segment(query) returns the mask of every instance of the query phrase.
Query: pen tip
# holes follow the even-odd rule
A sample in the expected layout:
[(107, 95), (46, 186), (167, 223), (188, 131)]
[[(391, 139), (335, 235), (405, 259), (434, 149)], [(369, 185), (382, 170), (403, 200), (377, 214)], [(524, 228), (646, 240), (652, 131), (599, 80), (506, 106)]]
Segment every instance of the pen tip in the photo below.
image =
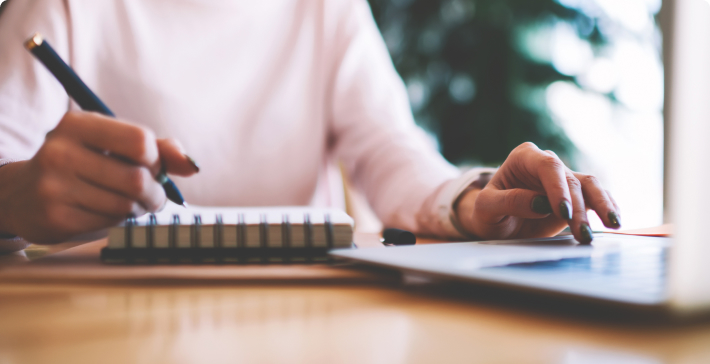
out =
[(188, 206), (187, 202), (183, 202), (182, 206), (185, 208), (188, 208)]

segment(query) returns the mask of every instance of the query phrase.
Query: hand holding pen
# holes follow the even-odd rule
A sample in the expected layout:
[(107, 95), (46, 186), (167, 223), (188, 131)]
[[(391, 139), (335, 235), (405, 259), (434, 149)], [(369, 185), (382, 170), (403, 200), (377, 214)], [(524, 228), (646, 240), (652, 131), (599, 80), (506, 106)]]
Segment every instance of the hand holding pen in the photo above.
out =
[(184, 154), (177, 141), (168, 139), (156, 139), (153, 133), (144, 127), (93, 112), (68, 112), (54, 129), (47, 136), (39, 151), (29, 160), (12, 163), (0, 168), (0, 229), (0, 233), (20, 236), (35, 243), (52, 243), (59, 242), (78, 234), (97, 230), (114, 225), (130, 214), (140, 215), (146, 212), (158, 210), (166, 201), (166, 193), (172, 193), (163, 186), (170, 180), (163, 177), (165, 172), (177, 175), (188, 176), (198, 172), (197, 164)]

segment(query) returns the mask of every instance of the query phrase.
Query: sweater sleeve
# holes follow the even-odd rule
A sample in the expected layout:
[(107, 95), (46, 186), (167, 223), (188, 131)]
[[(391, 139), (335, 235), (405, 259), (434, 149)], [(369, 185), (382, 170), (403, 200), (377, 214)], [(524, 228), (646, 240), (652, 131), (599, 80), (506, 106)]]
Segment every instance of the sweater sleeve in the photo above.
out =
[(386, 226), (406, 229), (419, 234), (458, 238), (465, 237), (456, 227), (452, 205), (462, 191), (478, 178), (481, 172), (491, 170), (475, 169), (463, 174), (442, 157), (424, 131), (415, 124), (411, 111), (405, 86), (393, 65), (385, 44), (365, 0), (351, 0), (341, 14), (333, 42), (334, 65), (330, 117), (331, 133), (335, 154), (341, 161), (356, 187), (362, 190), (376, 213)]
[(0, 159), (30, 159), (43, 143), (45, 134), (54, 128), (68, 108), (69, 102), (68, 96), (56, 79), (24, 48), (24, 41), (36, 32), (41, 33), (65, 60), (69, 58), (68, 24), (64, 2), (60, 0), (25, 0), (10, 2), (2, 15), (0, 22), (0, 95)]
[[(24, 49), (24, 41), (36, 32), (40, 32), (66, 60), (69, 52), (68, 25), (64, 2), (60, 0), (24, 0), (10, 2), (0, 18), (0, 94), (0, 167), (17, 160), (23, 160), (31, 158), (41, 145), (47, 132), (54, 128), (68, 108), (68, 97), (60, 85), (42, 65), (33, 58), (31, 54)], [(27, 247), (30, 243), (18, 237), (4, 235), (0, 234), (0, 254), (21, 250)]]

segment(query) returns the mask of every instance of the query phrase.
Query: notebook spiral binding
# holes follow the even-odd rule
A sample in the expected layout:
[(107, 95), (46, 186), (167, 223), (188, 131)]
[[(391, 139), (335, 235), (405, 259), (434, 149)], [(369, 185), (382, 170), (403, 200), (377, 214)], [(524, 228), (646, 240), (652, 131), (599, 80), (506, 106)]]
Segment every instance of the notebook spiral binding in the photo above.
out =
[[(247, 225), (243, 214), (238, 215), (236, 226), (224, 226), (222, 215), (217, 215), (215, 219), (216, 223), (210, 226), (203, 226), (201, 215), (195, 214), (189, 227), (190, 247), (178, 247), (178, 237), (181, 224), (179, 214), (172, 215), (171, 221), (167, 228), (167, 248), (158, 248), (156, 242), (157, 220), (155, 214), (150, 214), (148, 221), (145, 225), (146, 236), (145, 247), (136, 247), (133, 241), (134, 231), (137, 227), (136, 219), (132, 217), (127, 218), (124, 225), (125, 235), (125, 248), (119, 249), (103, 248), (101, 252), (101, 260), (106, 263), (119, 264), (225, 264), (310, 263), (329, 262), (328, 251), (334, 247), (334, 228), (329, 214), (325, 215), (324, 224), (313, 225), (309, 214), (305, 214), (303, 223), (304, 247), (293, 247), (293, 231), (288, 215), (284, 214), (280, 225), (281, 247), (269, 246), (269, 224), (265, 215), (261, 215), (259, 226), (259, 247), (247, 247)], [(325, 229), (326, 247), (314, 247), (314, 233), (317, 228)], [(226, 228), (235, 228), (236, 247), (224, 247)], [(201, 246), (204, 228), (212, 229), (212, 247)]]

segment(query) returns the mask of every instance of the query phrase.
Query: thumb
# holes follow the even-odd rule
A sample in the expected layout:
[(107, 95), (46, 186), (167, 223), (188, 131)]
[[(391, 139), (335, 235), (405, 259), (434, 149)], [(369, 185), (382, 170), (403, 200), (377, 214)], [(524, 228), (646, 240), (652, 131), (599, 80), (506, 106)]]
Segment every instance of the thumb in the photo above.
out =
[(552, 211), (547, 197), (537, 192), (524, 189), (518, 189), (500, 190), (489, 188), (481, 191), (477, 197), (475, 206), (477, 217), (489, 223), (496, 223), (506, 216), (512, 216), (529, 219), (539, 219), (547, 217)]
[(178, 140), (169, 138), (167, 139), (157, 139), (157, 144), (161, 162), (164, 169), (167, 173), (186, 177), (199, 172), (199, 166), (192, 158), (185, 154), (184, 149)]

